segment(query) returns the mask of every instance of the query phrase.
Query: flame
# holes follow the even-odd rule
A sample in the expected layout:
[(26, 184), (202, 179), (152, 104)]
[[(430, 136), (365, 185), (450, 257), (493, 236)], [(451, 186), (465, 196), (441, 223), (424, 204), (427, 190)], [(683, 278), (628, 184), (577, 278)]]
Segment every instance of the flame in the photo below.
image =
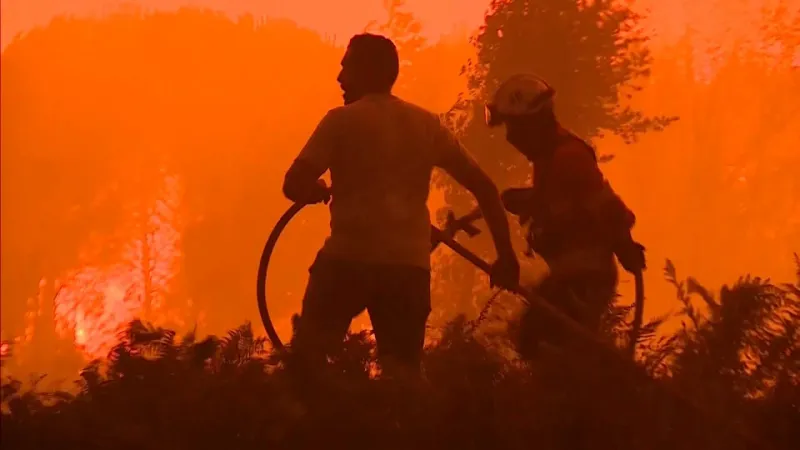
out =
[(180, 201), (181, 187), (178, 177), (165, 175), (163, 188), (156, 199), (143, 215), (132, 214), (135, 225), (131, 227), (117, 262), (103, 266), (86, 264), (69, 272), (56, 283), (57, 291), (54, 301), (55, 332), (61, 337), (71, 339), (87, 358), (101, 358), (106, 356), (118, 339), (119, 334), (132, 319), (139, 318), (157, 323), (173, 320), (178, 325), (183, 325), (174, 311), (167, 310), (167, 300), (179, 269), (181, 254)]

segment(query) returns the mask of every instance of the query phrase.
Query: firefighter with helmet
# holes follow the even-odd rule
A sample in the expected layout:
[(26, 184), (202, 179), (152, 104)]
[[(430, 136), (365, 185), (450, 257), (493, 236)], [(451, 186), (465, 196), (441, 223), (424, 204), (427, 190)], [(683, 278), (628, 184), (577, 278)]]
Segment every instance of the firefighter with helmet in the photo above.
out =
[[(545, 260), (550, 267), (551, 275), (539, 288), (539, 294), (546, 300), (555, 304), (574, 319), (592, 331), (599, 331), (602, 317), (615, 298), (618, 279), (615, 257), (626, 270), (633, 273), (645, 269), (644, 248), (630, 237), (636, 217), (615, 193), (600, 170), (594, 149), (584, 141), (560, 125), (554, 113), (554, 89), (539, 77), (523, 74), (510, 78), (498, 88), (491, 103), (486, 105), (486, 120), (489, 127), (505, 126), (506, 140), (533, 164), (533, 182), (531, 187), (509, 189), (503, 192), (502, 199), (507, 210), (520, 218), (520, 223), (527, 226), (527, 240), (530, 254), (534, 253)], [(532, 358), (541, 341), (561, 346), (569, 336), (559, 323), (535, 311), (526, 311), (520, 323), (520, 354)]]

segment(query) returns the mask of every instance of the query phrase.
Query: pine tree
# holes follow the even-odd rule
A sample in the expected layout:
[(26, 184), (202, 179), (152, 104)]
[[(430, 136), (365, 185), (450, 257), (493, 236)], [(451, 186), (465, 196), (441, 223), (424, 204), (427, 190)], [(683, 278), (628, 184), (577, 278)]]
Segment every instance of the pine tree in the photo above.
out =
[(662, 129), (676, 118), (659, 116), (647, 117), (639, 111), (625, 106), (625, 101), (642, 88), (641, 82), (648, 77), (651, 60), (647, 37), (639, 25), (641, 17), (624, 4), (610, 0), (548, 0), (544, 1), (518, 0), (504, 1), (494, 0), (484, 26), (474, 41), (479, 55), (467, 68), (470, 74), (473, 101), (469, 105), (473, 113), (465, 138), (474, 152), (490, 166), (503, 166), (507, 159), (495, 150), (504, 136), (488, 133), (481, 120), (482, 107), (502, 81), (517, 73), (534, 73), (546, 79), (557, 91), (556, 109), (560, 120), (570, 129), (585, 139), (599, 138), (605, 133), (613, 133), (632, 143), (640, 133)]

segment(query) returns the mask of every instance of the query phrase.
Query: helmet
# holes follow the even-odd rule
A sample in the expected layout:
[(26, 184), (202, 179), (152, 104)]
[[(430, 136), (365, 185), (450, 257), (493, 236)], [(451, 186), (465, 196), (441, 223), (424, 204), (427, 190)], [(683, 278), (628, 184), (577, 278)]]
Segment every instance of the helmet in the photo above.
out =
[(552, 106), (552, 99), (555, 93), (554, 89), (541, 78), (530, 74), (520, 74), (512, 77), (502, 83), (496, 92), (492, 101), (485, 106), (485, 116), (487, 125), (491, 127), (503, 124), (511, 116), (531, 115)]

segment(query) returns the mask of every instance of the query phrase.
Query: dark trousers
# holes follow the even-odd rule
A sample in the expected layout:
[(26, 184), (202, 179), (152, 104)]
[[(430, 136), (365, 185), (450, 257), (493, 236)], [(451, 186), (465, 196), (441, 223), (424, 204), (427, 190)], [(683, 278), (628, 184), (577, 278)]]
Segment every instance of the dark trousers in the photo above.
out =
[(297, 321), (291, 347), (299, 369), (305, 372), (315, 371), (326, 362), (326, 357), (340, 348), (352, 320), (366, 309), (369, 315), (375, 334), (379, 360), (383, 366), (388, 362), (419, 371), (424, 342), (426, 323), (431, 309), (430, 294), (430, 271), (419, 267), (400, 265), (384, 265), (340, 260), (320, 255), (311, 266), (309, 279), (303, 301), (301, 314)]

